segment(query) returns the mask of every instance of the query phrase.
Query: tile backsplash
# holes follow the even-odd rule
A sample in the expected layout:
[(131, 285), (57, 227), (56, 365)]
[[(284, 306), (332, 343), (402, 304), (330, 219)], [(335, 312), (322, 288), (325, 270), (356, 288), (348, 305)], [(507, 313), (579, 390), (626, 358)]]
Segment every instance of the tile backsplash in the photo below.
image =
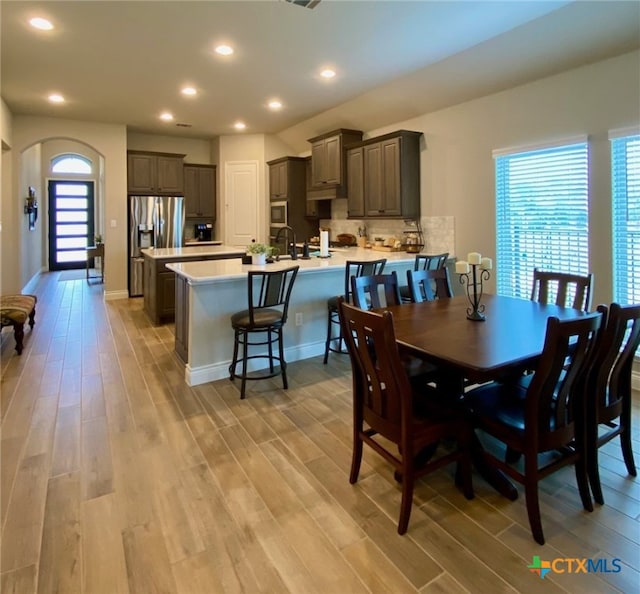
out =
[[(401, 240), (403, 236), (403, 231), (408, 229), (403, 220), (385, 219), (376, 220), (372, 219), (359, 220), (355, 219), (347, 219), (347, 199), (334, 199), (332, 203), (332, 219), (320, 219), (320, 226), (330, 228), (330, 238), (334, 238), (341, 233), (349, 233), (358, 236), (358, 228), (366, 227), (367, 235), (370, 240), (374, 237), (378, 236), (386, 238), (393, 236)], [(424, 233), (425, 246), (422, 251), (426, 253), (439, 253), (448, 252), (451, 256), (455, 256), (455, 240), (454, 217), (450, 216), (434, 217), (423, 217), (419, 218)]]

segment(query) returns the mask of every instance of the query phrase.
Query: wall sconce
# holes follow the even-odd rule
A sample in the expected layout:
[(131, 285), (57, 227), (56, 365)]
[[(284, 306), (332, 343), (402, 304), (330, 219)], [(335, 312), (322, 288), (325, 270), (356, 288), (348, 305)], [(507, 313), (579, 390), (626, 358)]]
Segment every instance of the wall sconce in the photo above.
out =
[(28, 197), (25, 198), (24, 212), (28, 217), (29, 230), (35, 230), (35, 223), (37, 219), (38, 207), (35, 192), (35, 188), (29, 186), (28, 193)]

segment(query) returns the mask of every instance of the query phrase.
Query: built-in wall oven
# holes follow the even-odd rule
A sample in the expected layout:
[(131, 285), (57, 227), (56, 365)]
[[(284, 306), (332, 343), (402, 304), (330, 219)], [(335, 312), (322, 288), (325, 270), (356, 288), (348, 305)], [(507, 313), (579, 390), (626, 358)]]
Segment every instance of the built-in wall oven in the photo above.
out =
[(287, 226), (288, 222), (287, 211), (287, 201), (275, 201), (270, 203), (270, 227), (275, 228), (279, 228)]

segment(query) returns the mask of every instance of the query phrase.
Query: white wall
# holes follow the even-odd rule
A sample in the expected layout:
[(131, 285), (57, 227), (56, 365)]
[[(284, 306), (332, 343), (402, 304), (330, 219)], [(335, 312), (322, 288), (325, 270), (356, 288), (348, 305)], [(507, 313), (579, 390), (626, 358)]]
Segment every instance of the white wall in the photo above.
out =
[[(590, 140), (590, 247), (591, 269), (595, 274), (594, 303), (612, 301), (611, 275), (612, 259), (610, 224), (611, 192), (608, 130), (640, 124), (640, 52), (634, 52), (579, 68), (506, 91), (374, 130), (365, 130), (367, 138), (399, 129), (423, 131), (425, 148), (421, 153), (421, 208), (423, 217), (453, 216), (455, 221), (455, 253), (465, 255), (471, 250), (495, 256), (495, 192), (493, 150), (545, 142), (587, 133)], [(309, 148), (302, 144), (294, 148), (301, 154)]]
[(198, 164), (217, 164), (217, 161), (212, 161), (212, 142), (208, 140), (189, 138), (185, 138), (137, 133), (128, 131), (127, 136), (127, 150), (137, 150), (183, 154), (185, 163)]
[(4, 100), (0, 100), (0, 140), (2, 148), (2, 157), (0, 165), (0, 294), (7, 294), (20, 292), (19, 276), (19, 261), (12, 246), (18, 245), (18, 237), (17, 214), (18, 204), (12, 193), (13, 168), (12, 164), (13, 154), (12, 148), (13, 142), (13, 127), (12, 116)]

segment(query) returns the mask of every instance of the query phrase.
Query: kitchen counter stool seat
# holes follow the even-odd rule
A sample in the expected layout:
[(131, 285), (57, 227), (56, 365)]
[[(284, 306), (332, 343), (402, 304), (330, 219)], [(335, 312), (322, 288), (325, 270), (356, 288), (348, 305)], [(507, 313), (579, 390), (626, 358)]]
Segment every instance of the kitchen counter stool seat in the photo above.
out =
[[(246, 381), (265, 379), (281, 375), (284, 389), (288, 388), (283, 342), (283, 328), (287, 320), (289, 300), (299, 266), (295, 266), (277, 271), (251, 271), (248, 275), (248, 309), (234, 313), (231, 317), (231, 322), (234, 333), (234, 347), (232, 361), (229, 367), (230, 380), (241, 378), (241, 399), (245, 398)], [(268, 359), (268, 370), (248, 372), (248, 360), (257, 360)], [(242, 347), (242, 369), (240, 374), (235, 371), (240, 360), (239, 355), (240, 347)], [(249, 347), (260, 347), (256, 354), (249, 355)], [(278, 354), (274, 354), (274, 346), (277, 342)], [(257, 335), (256, 339), (250, 340), (251, 335)]]

